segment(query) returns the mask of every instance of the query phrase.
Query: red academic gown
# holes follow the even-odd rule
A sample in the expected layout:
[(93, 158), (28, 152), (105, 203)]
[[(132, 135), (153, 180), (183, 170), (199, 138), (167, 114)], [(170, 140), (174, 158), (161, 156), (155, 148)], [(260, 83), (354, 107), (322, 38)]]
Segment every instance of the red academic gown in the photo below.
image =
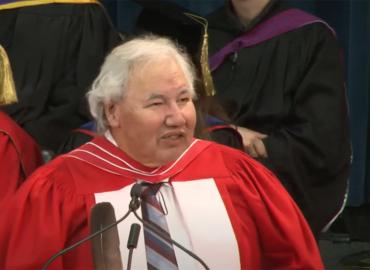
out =
[(0, 181), (0, 202), (7, 196), (13, 194), (28, 176), (39, 166), (43, 163), (40, 151), (37, 145), (32, 138), (11, 119), (4, 113), (0, 111), (0, 162), (1, 166)]
[[(324, 269), (316, 242), (308, 226), (299, 209), (273, 174), (257, 162), (238, 150), (202, 140), (195, 140), (179, 159), (168, 165), (154, 169), (146, 167), (133, 160), (103, 137), (97, 137), (92, 141), (69, 153), (59, 157), (36, 172), (22, 187), (6, 209), (7, 221), (0, 224), (0, 269), (39, 269), (51, 255), (81, 239), (89, 234), (90, 209), (96, 202), (96, 194), (119, 191), (139, 179), (151, 182), (156, 182), (167, 179), (174, 184), (198, 183), (198, 179), (212, 179), (227, 214), (236, 243), (239, 269)], [(93, 269), (91, 243), (86, 243), (54, 261), (48, 269)], [(216, 240), (220, 232), (210, 227), (206, 232)], [(210, 253), (224, 250), (222, 246), (209, 245)], [(206, 222), (208, 213), (204, 212), (199, 224)], [(197, 254), (202, 258), (205, 254)]]

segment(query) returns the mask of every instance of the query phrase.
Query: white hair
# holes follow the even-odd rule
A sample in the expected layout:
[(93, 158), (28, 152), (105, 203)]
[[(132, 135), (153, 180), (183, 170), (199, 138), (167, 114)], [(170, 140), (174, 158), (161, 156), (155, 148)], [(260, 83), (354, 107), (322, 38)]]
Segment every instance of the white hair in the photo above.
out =
[(124, 98), (128, 82), (134, 71), (135, 67), (145, 65), (162, 58), (172, 57), (183, 71), (194, 99), (196, 97), (194, 89), (195, 71), (189, 56), (176, 44), (168, 38), (160, 37), (153, 35), (145, 35), (147, 36), (137, 37), (118, 46), (106, 57), (99, 74), (93, 83), (91, 88), (87, 94), (90, 111), (96, 122), (98, 132), (105, 132), (108, 128), (108, 123), (104, 109), (104, 104), (112, 103), (116, 103)]

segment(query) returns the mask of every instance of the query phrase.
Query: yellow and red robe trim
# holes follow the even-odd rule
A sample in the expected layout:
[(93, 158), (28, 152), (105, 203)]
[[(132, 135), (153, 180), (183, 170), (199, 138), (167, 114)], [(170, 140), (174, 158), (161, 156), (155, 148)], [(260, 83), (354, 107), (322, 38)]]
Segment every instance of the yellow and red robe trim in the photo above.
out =
[(29, 6), (33, 6), (40, 5), (57, 3), (72, 4), (100, 4), (99, 0), (0, 0), (0, 10), (11, 9)]

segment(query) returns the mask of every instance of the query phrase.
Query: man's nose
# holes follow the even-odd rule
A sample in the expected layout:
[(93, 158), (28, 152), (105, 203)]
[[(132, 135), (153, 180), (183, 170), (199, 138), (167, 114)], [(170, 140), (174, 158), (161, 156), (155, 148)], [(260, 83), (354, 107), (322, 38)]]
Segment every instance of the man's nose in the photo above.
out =
[(165, 121), (165, 124), (168, 126), (179, 126), (184, 125), (186, 121), (183, 113), (183, 109), (176, 103), (174, 103), (169, 106)]

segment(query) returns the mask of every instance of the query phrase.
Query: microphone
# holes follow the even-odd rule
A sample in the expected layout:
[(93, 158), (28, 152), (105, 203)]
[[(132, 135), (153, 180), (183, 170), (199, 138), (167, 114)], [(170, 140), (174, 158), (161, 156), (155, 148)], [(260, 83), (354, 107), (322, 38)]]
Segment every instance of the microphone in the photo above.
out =
[(131, 189), (130, 193), (131, 199), (130, 203), (129, 204), (129, 208), (132, 212), (133, 211), (137, 210), (140, 206), (140, 202), (141, 196), (145, 186), (149, 185), (148, 183), (142, 182), (140, 183), (135, 183)]
[[(50, 257), (46, 262), (41, 269), (42, 270), (46, 270), (53, 261), (60, 256), (61, 256), (72, 250), (78, 246), (84, 243), (89, 240), (90, 240), (115, 226), (116, 226), (121, 222), (126, 219), (133, 210), (129, 209), (126, 213), (125, 215), (115, 222), (112, 223), (91, 234), (77, 242), (58, 252)], [(95, 207), (101, 203), (99, 203), (94, 206)], [(131, 199), (130, 206), (132, 202), (132, 200)]]
[[(114, 270), (123, 270), (121, 258), (119, 238), (118, 233), (117, 226), (111, 227), (111, 229), (101, 233), (100, 237), (96, 237), (92, 239), (92, 245), (94, 265), (94, 270), (103, 270), (107, 269)], [(91, 233), (94, 233), (98, 231), (102, 228), (116, 222), (115, 213), (113, 208), (111, 204), (106, 202), (96, 204), (92, 209), (91, 214)]]
[[(151, 224), (139, 217), (137, 213), (136, 212), (137, 209), (132, 209), (132, 211), (137, 219), (148, 228), (164, 239), (168, 242), (176, 246), (186, 253), (194, 259), (198, 261), (206, 270), (210, 269), (206, 263), (198, 256), (194, 253), (186, 248), (182, 245), (166, 235), (161, 231)], [(135, 207), (138, 202), (140, 207), (140, 200), (138, 199), (142, 199), (142, 194), (146, 187), (147, 186), (156, 186), (159, 190), (159, 186), (163, 183), (156, 184), (152, 184), (147, 182), (142, 182), (140, 183), (136, 183), (131, 190), (132, 201), (136, 200), (135, 203)]]
[[(131, 189), (130, 193), (131, 197), (131, 200), (129, 204), (129, 210), (119, 219), (111, 224), (107, 225), (100, 229), (77, 242), (58, 252), (51, 256), (45, 263), (40, 270), (47, 270), (51, 263), (60, 256), (64, 255), (78, 246), (94, 238), (115, 226), (116, 226), (127, 218), (132, 211), (136, 218), (143, 224), (167, 241), (178, 247), (190, 256), (196, 260), (207, 270), (209, 270), (209, 268), (205, 262), (198, 256), (171, 238), (165, 235), (151, 224), (145, 221), (139, 217), (136, 211), (140, 206), (143, 191), (145, 190), (145, 186), (154, 185), (159, 185), (157, 184), (152, 184), (145, 182), (135, 183)], [(104, 203), (97, 203), (93, 209), (100, 204), (106, 204)], [(113, 208), (110, 203), (106, 203), (108, 204)]]
[(139, 224), (135, 223), (134, 222), (131, 226), (128, 240), (127, 244), (127, 248), (129, 249), (128, 261), (127, 266), (127, 270), (130, 270), (131, 268), (131, 263), (132, 259), (133, 249), (137, 247), (138, 240), (140, 233), (141, 226)]

